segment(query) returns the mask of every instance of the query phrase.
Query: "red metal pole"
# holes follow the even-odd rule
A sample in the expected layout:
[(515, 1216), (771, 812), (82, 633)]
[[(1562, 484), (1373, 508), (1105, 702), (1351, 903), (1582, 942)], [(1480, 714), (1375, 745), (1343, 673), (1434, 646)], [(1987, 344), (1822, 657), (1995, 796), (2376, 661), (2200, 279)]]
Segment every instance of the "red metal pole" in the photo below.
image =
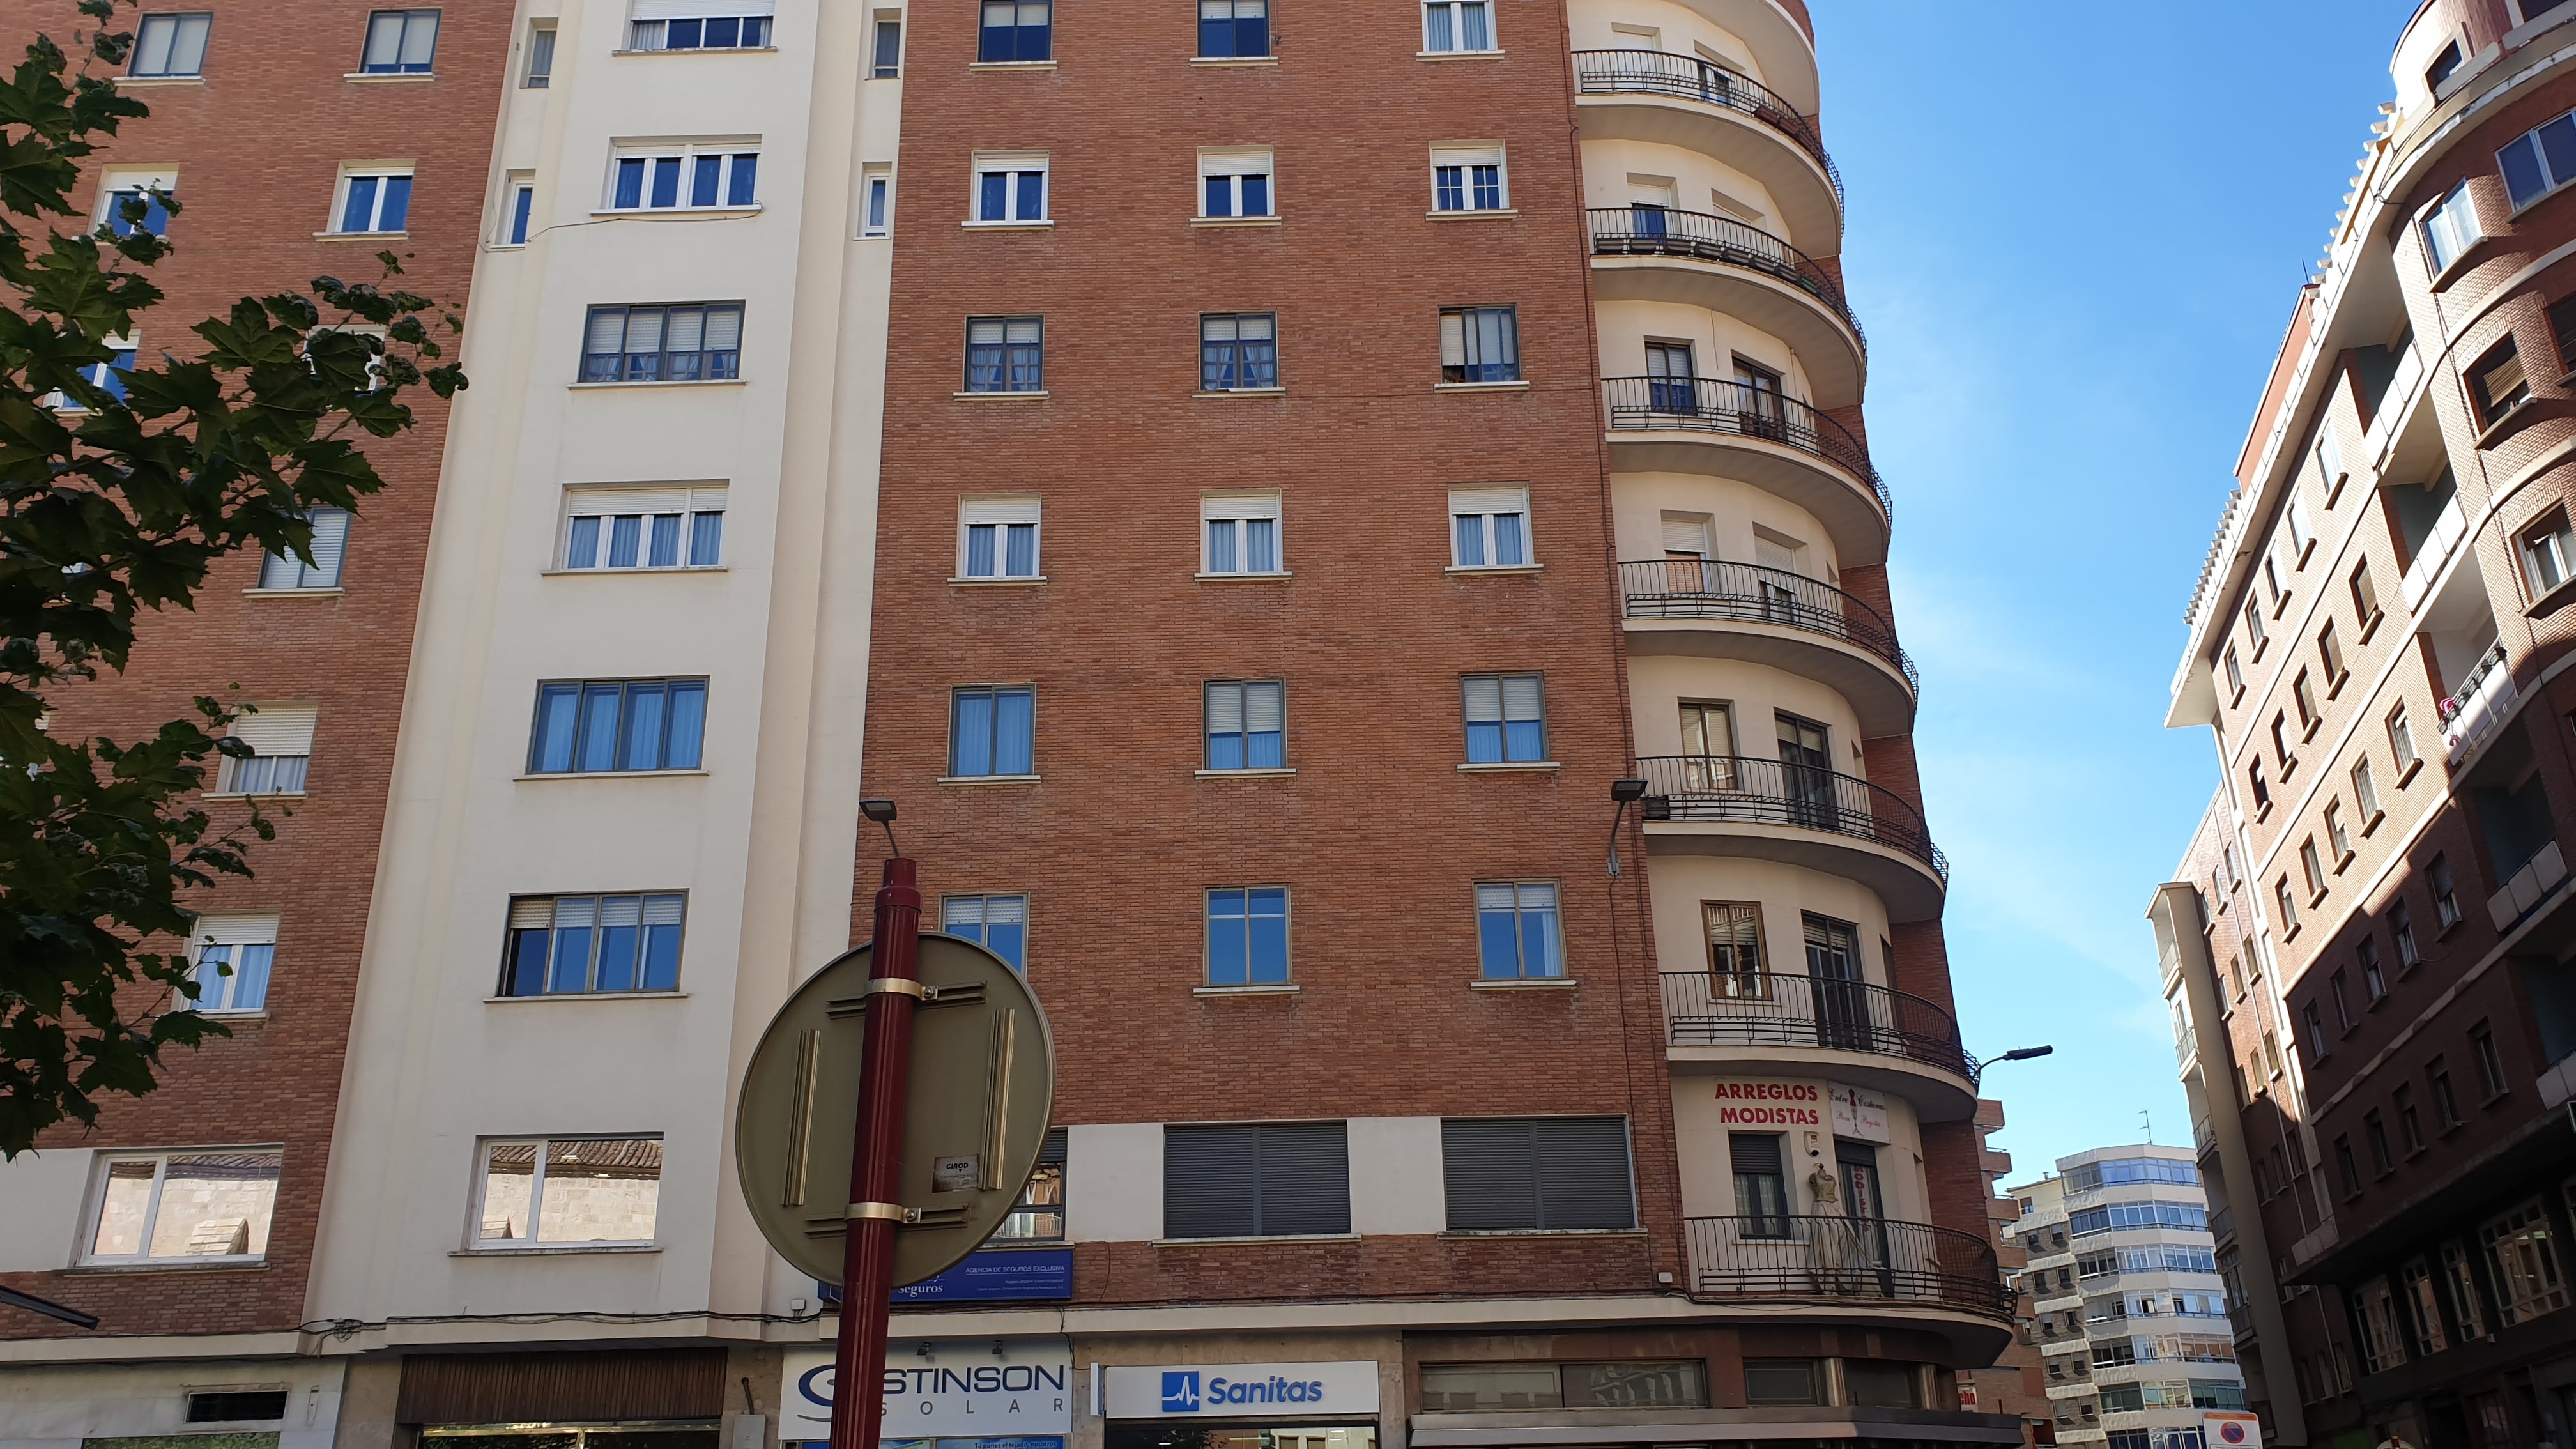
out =
[[(847, 1221), (830, 1449), (878, 1449), (884, 1401), (884, 1379), (897, 1222), (886, 1216), (856, 1215)], [(906, 1119), (908, 1073), (916, 996), (903, 989), (872, 991), (864, 1027), (862, 1080), (849, 1199), (854, 1208), (895, 1202)], [(898, 855), (885, 861), (882, 885), (875, 898), (871, 982), (916, 981), (920, 907), (916, 861)]]

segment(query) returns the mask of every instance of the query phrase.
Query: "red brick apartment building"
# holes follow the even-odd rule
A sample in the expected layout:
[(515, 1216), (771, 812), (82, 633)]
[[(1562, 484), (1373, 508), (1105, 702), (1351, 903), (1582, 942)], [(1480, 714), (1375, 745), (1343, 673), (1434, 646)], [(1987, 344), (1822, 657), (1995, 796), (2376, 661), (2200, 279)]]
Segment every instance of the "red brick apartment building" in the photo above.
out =
[(2238, 468), (2239, 484), (2195, 596), (2170, 724), (2208, 724), (2225, 778), (2176, 875), (2151, 903), (2247, 1383), (2269, 1442), (2473, 1449), (2562, 1444), (2576, 1428), (2576, 1325), (2565, 1275), (2576, 1176), (2569, 965), (2576, 941), (2561, 840), (2576, 809), (2576, 687), (2562, 680), (2576, 633), (2567, 568), (2576, 349), (2576, 119), (2576, 6), (2532, 0), (2430, 0), (2398, 36), (2393, 90), (2334, 225), (2323, 275), (2302, 293)]

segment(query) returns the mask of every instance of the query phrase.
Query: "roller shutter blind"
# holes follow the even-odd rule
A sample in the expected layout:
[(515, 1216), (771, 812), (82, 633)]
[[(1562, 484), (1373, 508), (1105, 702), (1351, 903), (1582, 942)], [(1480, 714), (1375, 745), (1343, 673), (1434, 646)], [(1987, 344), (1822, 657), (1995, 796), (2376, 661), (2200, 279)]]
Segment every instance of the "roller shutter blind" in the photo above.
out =
[(1539, 1190), (1540, 1226), (1551, 1229), (1622, 1229), (1636, 1227), (1626, 1121), (1619, 1117), (1553, 1117), (1536, 1119), (1532, 1124)]
[(1668, 515), (1661, 521), (1662, 544), (1668, 553), (1704, 555), (1709, 551), (1707, 522), (1697, 518), (1679, 518)]
[(258, 705), (256, 713), (245, 711), (231, 723), (231, 736), (248, 744), (257, 756), (310, 756), (318, 713), (314, 706)]
[(1016, 523), (1033, 524), (1040, 520), (1041, 500), (1033, 497), (968, 497), (960, 501), (960, 522), (967, 525)]
[(1281, 497), (1277, 494), (1205, 494), (1202, 499), (1202, 522), (1250, 519), (1278, 519), (1281, 515)]
[(1342, 1234), (1350, 1231), (1347, 1131), (1344, 1122), (1165, 1127), (1165, 1237), (1170, 1238)]
[(695, 511), (721, 511), (725, 508), (727, 491), (724, 486), (698, 487), (583, 487), (567, 490), (567, 512), (571, 517), (628, 514), (665, 514)]
[(650, 21), (707, 17), (773, 16), (775, 12), (775, 0), (633, 0), (631, 20)]
[(197, 918), (187, 936), (193, 944), (223, 946), (272, 945), (276, 942), (279, 918), (276, 914), (206, 916)]
[(1518, 514), (1526, 511), (1526, 490), (1519, 488), (1457, 488), (1450, 491), (1452, 515), (1501, 513)]
[(1259, 1127), (1260, 1163), (1259, 1231), (1265, 1235), (1338, 1234), (1350, 1232), (1347, 1130), (1344, 1122), (1264, 1124)]
[(1616, 1116), (1482, 1119), (1447, 1119), (1442, 1123), (1444, 1184), (1449, 1229), (1460, 1231), (1622, 1229), (1636, 1226), (1626, 1121)]

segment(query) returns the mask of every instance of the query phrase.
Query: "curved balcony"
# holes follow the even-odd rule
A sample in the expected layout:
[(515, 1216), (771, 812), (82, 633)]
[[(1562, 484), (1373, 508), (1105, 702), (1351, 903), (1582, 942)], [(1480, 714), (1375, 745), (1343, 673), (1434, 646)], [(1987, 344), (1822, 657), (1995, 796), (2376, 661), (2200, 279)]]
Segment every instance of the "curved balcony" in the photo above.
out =
[(1630, 652), (1742, 659), (1778, 667), (1829, 685), (1853, 705), (1865, 738), (1909, 731), (1919, 690), (1919, 675), (1888, 622), (1866, 603), (1830, 585), (1788, 571), (1746, 564), (1693, 559), (1662, 559), (1618, 564)]
[(1770, 859), (1856, 880), (1879, 894), (1893, 923), (1937, 918), (1946, 892), (1949, 865), (1913, 806), (1892, 792), (1865, 780), (1811, 766), (1755, 757), (1679, 755), (1637, 759), (1635, 772), (1649, 782), (1643, 808), (1649, 848), (1661, 853), (1718, 855)]
[(1575, 51), (1578, 117), (1585, 139), (1621, 139), (1682, 146), (1725, 161), (1763, 184), (1781, 211), (1783, 224), (1792, 237), (1819, 246), (1839, 238), (1843, 199), (1842, 181), (1812, 122), (1778, 94), (1743, 75), (1695, 56), (1648, 50)]
[(1843, 1215), (1781, 1215), (1686, 1218), (1691, 1295), (1700, 1298), (1751, 1298), (1873, 1303), (1919, 1303), (2009, 1321), (2014, 1297), (2002, 1282), (1993, 1245), (1976, 1235), (1936, 1225)]
[(1798, 356), (1819, 402), (1828, 408), (1860, 401), (1866, 366), (1866, 336), (1831, 273), (1784, 240), (1732, 218), (1654, 206), (1587, 209), (1597, 299), (1682, 303), (1720, 311), (1783, 339)]
[(1669, 1057), (1675, 1071), (1739, 1071), (1758, 1066), (1779, 1066), (1899, 1094), (1912, 1103), (1923, 1121), (1968, 1120), (1975, 1111), (1974, 1070), (1950, 1011), (1929, 1000), (1867, 982), (1789, 974), (1689, 972), (1663, 972), (1662, 989)]
[(1848, 566), (1884, 562), (1893, 498), (1872, 465), (1866, 446), (1841, 423), (1806, 403), (1765, 388), (1708, 378), (1614, 377), (1603, 380), (1613, 471), (1658, 471), (1711, 474), (1738, 480), (1778, 495), (1805, 509), (1834, 535), (1837, 556)]

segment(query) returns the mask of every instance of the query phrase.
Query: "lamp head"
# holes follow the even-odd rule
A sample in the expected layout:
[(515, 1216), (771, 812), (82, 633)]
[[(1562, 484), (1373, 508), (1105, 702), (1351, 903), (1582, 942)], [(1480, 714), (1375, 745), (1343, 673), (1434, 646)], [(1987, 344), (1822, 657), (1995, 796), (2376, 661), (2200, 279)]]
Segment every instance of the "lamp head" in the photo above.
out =
[(2028, 1060), (2053, 1054), (2053, 1045), (2041, 1045), (2011, 1050), (2003, 1054), (1998, 1060), (2011, 1061)]
[(1649, 782), (1643, 778), (1623, 777), (1611, 781), (1611, 797), (1615, 802), (1624, 803), (1638, 800), (1644, 797), (1649, 787)]
[(882, 824), (892, 823), (897, 817), (897, 807), (894, 799), (872, 798), (859, 801), (859, 807), (864, 818), (870, 821)]

